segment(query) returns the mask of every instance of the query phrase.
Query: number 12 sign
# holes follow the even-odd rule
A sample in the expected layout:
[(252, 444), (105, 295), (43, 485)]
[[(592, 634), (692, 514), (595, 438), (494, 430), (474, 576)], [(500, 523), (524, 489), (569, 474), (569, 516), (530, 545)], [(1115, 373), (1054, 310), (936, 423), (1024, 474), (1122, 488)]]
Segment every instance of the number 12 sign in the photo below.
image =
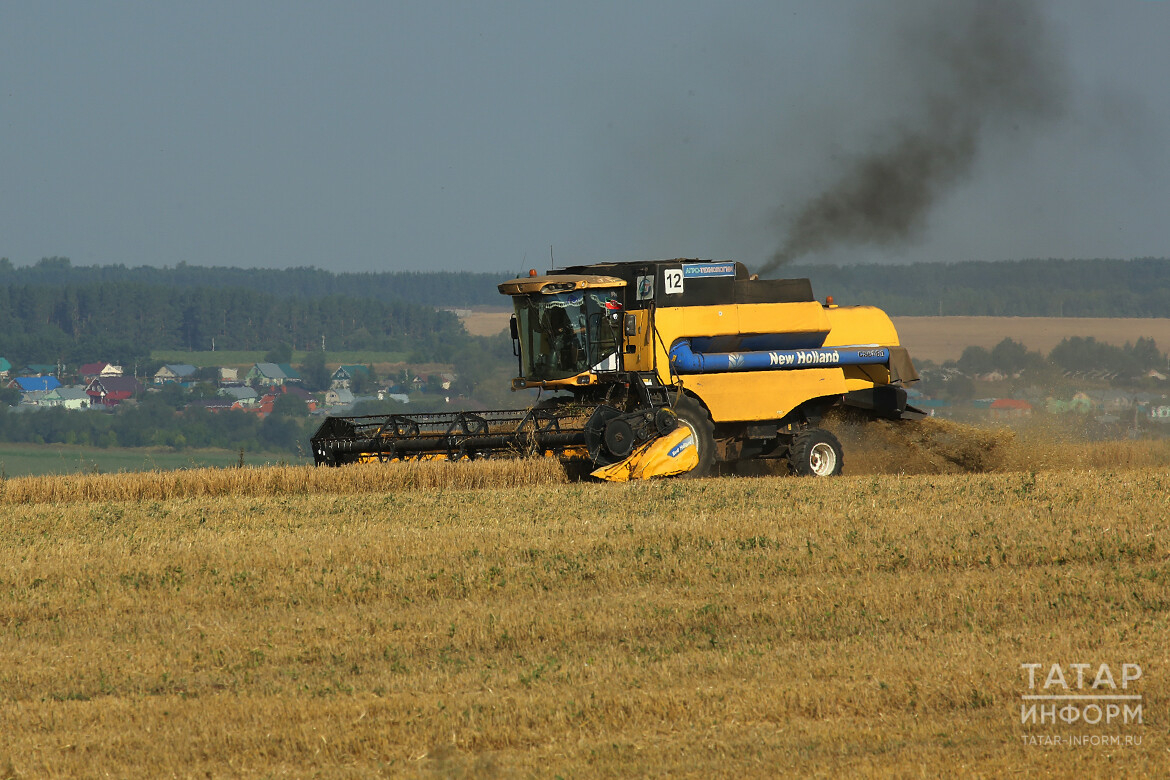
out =
[(664, 290), (665, 294), (680, 294), (684, 292), (684, 275), (682, 269), (664, 269)]

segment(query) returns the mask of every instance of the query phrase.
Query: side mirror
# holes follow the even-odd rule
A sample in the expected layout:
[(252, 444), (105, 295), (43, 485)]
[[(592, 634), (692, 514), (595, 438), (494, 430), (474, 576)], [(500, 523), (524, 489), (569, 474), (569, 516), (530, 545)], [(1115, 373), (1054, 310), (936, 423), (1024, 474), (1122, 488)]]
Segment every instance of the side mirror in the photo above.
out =
[(518, 324), (516, 315), (514, 314), (510, 317), (509, 324), (509, 329), (511, 338), (513, 353), (518, 359), (518, 369), (521, 375), (523, 374), (523, 366), (520, 360), (521, 354), (519, 339)]

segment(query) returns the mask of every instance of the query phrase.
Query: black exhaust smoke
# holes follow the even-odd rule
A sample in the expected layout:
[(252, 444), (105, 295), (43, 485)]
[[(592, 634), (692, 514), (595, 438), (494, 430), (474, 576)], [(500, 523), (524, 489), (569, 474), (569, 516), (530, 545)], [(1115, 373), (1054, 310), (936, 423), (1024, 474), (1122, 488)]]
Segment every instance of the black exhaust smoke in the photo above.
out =
[(924, 231), (930, 210), (940, 197), (970, 174), (984, 144), (995, 135), (1021, 142), (1063, 113), (1066, 100), (1065, 72), (1062, 55), (1046, 30), (1040, 5), (1022, 0), (981, 0), (961, 3), (882, 3), (880, 13), (898, 12), (897, 32), (890, 41), (898, 67), (894, 79), (909, 75), (918, 89), (898, 119), (901, 124), (880, 135), (886, 141), (854, 158), (830, 186), (799, 207), (785, 226), (786, 241), (760, 271), (767, 274), (792, 259), (841, 245), (896, 246), (910, 242)]

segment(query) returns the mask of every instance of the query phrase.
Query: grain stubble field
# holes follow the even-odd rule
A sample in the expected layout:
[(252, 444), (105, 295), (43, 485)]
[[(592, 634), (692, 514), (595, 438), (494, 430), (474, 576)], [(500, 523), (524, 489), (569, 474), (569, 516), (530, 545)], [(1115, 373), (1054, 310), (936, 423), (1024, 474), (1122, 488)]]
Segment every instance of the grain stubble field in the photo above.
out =
[[(492, 488), (499, 464), (420, 464), (417, 474), (371, 490), (369, 466), (336, 492), (319, 483), (292, 490), (295, 479), (241, 478), (215, 494), (175, 488), (157, 498), (104, 501), (89, 482), (90, 501), (67, 500), (68, 491), (9, 480), (0, 523), (0, 749), (0, 776), (776, 776), (1015, 774), (1155, 776), (1167, 768), (1168, 597), (1167, 453), (1148, 446), (1117, 467), (1100, 467), (1097, 447), (1038, 470), (1017, 470), (1009, 452), (992, 473), (859, 474), (823, 481), (768, 477), (610, 485), (566, 484), (543, 462), (523, 487)], [(1026, 686), (1020, 663), (1141, 664), (1142, 725), (1021, 727), (1019, 705)], [(1043, 747), (1025, 744), (1025, 736), (1053, 734), (1141, 737), (1138, 746)]]

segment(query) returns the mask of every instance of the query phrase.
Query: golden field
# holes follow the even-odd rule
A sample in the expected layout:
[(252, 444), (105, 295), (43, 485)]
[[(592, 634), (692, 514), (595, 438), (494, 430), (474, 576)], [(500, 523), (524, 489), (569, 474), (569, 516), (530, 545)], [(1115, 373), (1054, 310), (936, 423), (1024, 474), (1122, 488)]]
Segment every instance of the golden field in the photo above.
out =
[[(1169, 452), (1155, 442), (1079, 446), (941, 426), (916, 437), (891, 432), (846, 451), (847, 476), (826, 480), (767, 477), (569, 485), (549, 461), (272, 470), (249, 469), (157, 474), (7, 480), (0, 501), (0, 777), (472, 777), (964, 775), (1157, 776), (1170, 763), (1166, 691), (1170, 682)], [(1020, 696), (1028, 691), (1020, 663), (1141, 664), (1142, 726), (1021, 726)], [(1050, 747), (1023, 744), (1026, 735), (1140, 736), (1141, 745)], [(881, 451), (902, 474), (882, 474)]]

